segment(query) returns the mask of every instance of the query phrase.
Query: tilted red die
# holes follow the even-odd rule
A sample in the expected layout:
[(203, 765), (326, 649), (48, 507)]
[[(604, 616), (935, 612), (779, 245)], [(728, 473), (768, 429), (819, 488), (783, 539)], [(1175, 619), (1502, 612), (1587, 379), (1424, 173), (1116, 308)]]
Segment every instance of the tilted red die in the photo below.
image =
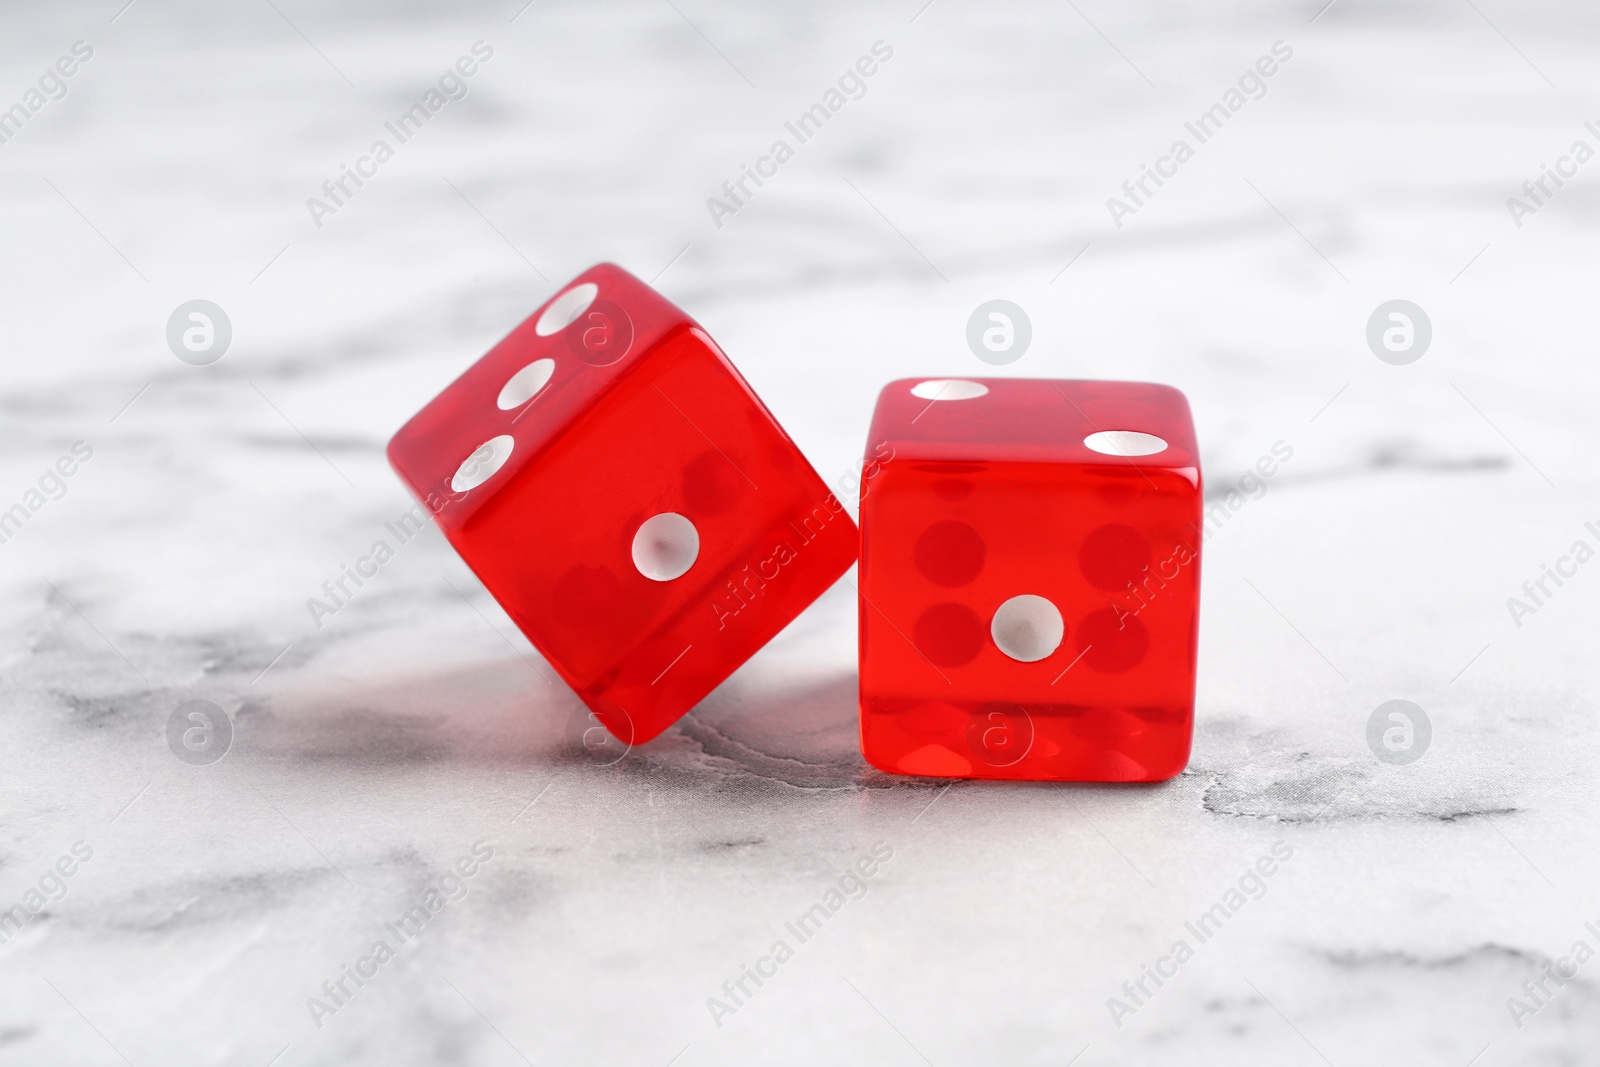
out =
[(861, 737), (867, 761), (885, 771), (929, 776), (1084, 781), (1151, 781), (1172, 778), (1187, 764), (1192, 732), (1202, 519), (1201, 473), (1190, 412), (1182, 393), (1169, 387), (1141, 383), (1007, 379), (911, 380), (888, 384), (879, 398), (868, 442), (861, 494), (860, 633)]
[(607, 263), (584, 273), (479, 360), (402, 428), (388, 445), (390, 462), (415, 495), (429, 507), (447, 538), (524, 634), (610, 731), (628, 744), (644, 742), (660, 733), (731, 674), (846, 571), (858, 554), (858, 530), (845, 510), (710, 337), (693, 320), (630, 274)]

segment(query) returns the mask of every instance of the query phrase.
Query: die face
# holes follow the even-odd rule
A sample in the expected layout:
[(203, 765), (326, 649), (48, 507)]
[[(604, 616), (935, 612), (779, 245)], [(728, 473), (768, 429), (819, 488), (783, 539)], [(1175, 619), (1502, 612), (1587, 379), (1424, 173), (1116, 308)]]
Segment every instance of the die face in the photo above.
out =
[[(655, 308), (614, 305), (635, 323), (632, 349), (614, 363), (595, 367), (570, 349), (566, 354), (540, 346), (497, 361), (494, 374), (465, 374), (451, 389), (469, 385), (475, 393), (450, 400), (477, 427), (459, 440), (509, 434), (521, 464), (505, 463), (480, 485), (452, 495), (437, 517), (449, 540), (518, 626), (607, 728), (628, 744), (655, 737), (724, 680), (846, 571), (857, 555), (858, 533), (849, 515), (710, 338), (686, 317), (647, 289), (648, 298), (675, 312), (677, 325), (656, 330)], [(500, 414), (494, 400), (527, 357), (555, 359), (551, 384), (567, 375), (567, 394), (538, 392), (520, 408)]]
[[(855, 561), (859, 533), (846, 511), (700, 330), (692, 328), (667, 337), (641, 365), (505, 486), (456, 539), (457, 547), (517, 624), (614, 734), (636, 743), (652, 738), (712, 690), (831, 585)], [(659, 515), (681, 515), (695, 531), (698, 552), (685, 573), (666, 582), (648, 577), (635, 562), (634, 544), (643, 525)]]
[[(979, 381), (991, 391), (959, 401), (903, 403), (917, 379), (888, 386), (875, 419), (868, 454), (894, 453), (862, 495), (861, 716), (863, 749), (869, 761), (884, 771), (935, 776), (1147, 782), (1171, 777), (1186, 765), (1191, 737), (1197, 631), (1201, 494), (1187, 407), (1175, 390), (1127, 383)], [(1160, 435), (1168, 448), (1136, 460), (1082, 448), (1081, 437), (1110, 431)], [(945, 419), (944, 405), (977, 404), (999, 393), (998, 417), (980, 411)], [(979, 430), (995, 425), (992, 447)]]
[[(477, 478), (512, 478), (671, 332), (693, 325), (689, 317), (620, 267), (600, 263), (573, 280), (455, 380), (397, 432), (387, 448), (391, 464), (419, 500), (426, 501), (445, 530), (461, 528), (492, 496), (459, 488)], [(513, 441), (509, 454), (502, 457), (492, 444), (508, 437)]]
[[(1199, 460), (1188, 403), (1180, 390), (1152, 383), (1031, 379), (904, 379), (889, 383), (879, 395), (868, 443), (888, 442), (899, 456), (958, 462), (974, 459), (1055, 462), (1126, 468), (1128, 458), (1137, 458), (1140, 469), (1192, 469), (1198, 479)], [(1160, 436), (1165, 446), (1159, 453), (1139, 454), (1138, 448), (1118, 449), (1116, 439), (1101, 444), (1109, 453), (1084, 442), (1099, 435), (1131, 432)]]

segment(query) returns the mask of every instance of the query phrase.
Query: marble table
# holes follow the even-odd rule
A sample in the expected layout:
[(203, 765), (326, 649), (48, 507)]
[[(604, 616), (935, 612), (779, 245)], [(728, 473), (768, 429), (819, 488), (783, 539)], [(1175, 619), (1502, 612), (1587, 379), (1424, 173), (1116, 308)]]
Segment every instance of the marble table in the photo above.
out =
[[(0, 367), (0, 905), (26, 917), (0, 930), (0, 1062), (11, 1064), (930, 1064), (1500, 1064), (1585, 1062), (1600, 1033), (1595, 632), (1600, 514), (1594, 464), (1596, 229), (1600, 168), (1573, 145), (1596, 146), (1595, 11), (1571, 2), (1110, 4), (572, 2), (421, 4), (85, 0), (10, 11), (0, 43), (0, 131)], [(849, 482), (878, 385), (909, 374), (1104, 377), (1169, 381), (1192, 399), (1218, 522), (1207, 542), (1196, 741), (1188, 771), (1158, 787), (1044, 786), (890, 778), (865, 766), (856, 745), (854, 592), (841, 582), (668, 734), (628, 754), (585, 749), (577, 703), (433, 530), (408, 539), (335, 615), (314, 619), (306, 602), (368, 551), (411, 504), (382, 457), (392, 430), (567, 278), (603, 259), (647, 278), (711, 329), (827, 480)], [(991, 370), (966, 347), (967, 316), (992, 297), (1026, 309), (1034, 340), (1018, 362)], [(168, 349), (168, 317), (195, 298), (223, 309), (232, 334), (222, 359), (195, 366)], [(1368, 348), (1368, 318), (1394, 298), (1424, 309), (1432, 340), (1417, 361), (1393, 365)], [(226, 711), (227, 755), (206, 765), (178, 759), (168, 723), (191, 700)], [(1411, 763), (1377, 758), (1368, 722), (1391, 699), (1421, 707), (1432, 733)], [(877, 46), (890, 54), (803, 143), (786, 131)], [(724, 189), (787, 137), (794, 152), (730, 213)], [(1293, 452), (1268, 481), (1248, 473), (1277, 445)]]

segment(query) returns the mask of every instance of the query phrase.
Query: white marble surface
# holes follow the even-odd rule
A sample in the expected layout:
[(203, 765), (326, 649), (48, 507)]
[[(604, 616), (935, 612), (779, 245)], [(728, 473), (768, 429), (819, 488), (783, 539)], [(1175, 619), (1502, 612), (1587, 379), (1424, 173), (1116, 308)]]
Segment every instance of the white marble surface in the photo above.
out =
[[(1336, 2), (1179, 5), (777, 4), (537, 2), (345, 5), (96, 0), (8, 10), (0, 40), (0, 107), (81, 38), (95, 56), (0, 152), (0, 510), (81, 440), (94, 455), (0, 550), (0, 908), (20, 901), (79, 840), (93, 855), (0, 954), (0, 1062), (22, 1064), (876, 1063), (1514, 1064), (1591, 1062), (1600, 1026), (1600, 963), (1590, 963), (1519, 1029), (1506, 1002), (1599, 919), (1594, 642), (1600, 564), (1586, 566), (1519, 628), (1504, 603), (1600, 519), (1594, 450), (1597, 161), (1518, 229), (1504, 203), (1598, 119), (1594, 10), (1574, 4)], [(866, 769), (855, 746), (853, 594), (842, 583), (680, 725), (612, 767), (586, 759), (567, 733), (574, 703), (434, 532), (413, 541), (320, 631), (304, 603), (409, 505), (381, 452), (392, 429), (566, 278), (604, 258), (650, 278), (712, 330), (825, 475), (840, 480), (859, 453), (875, 388), (895, 376), (983, 372), (962, 338), (977, 303), (1005, 296), (1032, 315), (1034, 347), (1004, 374), (1161, 379), (1190, 394), (1216, 494), (1280, 439), (1295, 456), (1207, 545), (1197, 739), (1189, 772), (1158, 788), (1076, 788), (893, 780)], [(478, 39), (495, 53), (453, 103), (318, 230), (304, 202)], [(716, 228), (704, 202), (879, 39), (894, 58), (737, 216)], [(1294, 58), (1119, 231), (1104, 203), (1280, 39)], [(1278, 841), (1293, 857), (1120, 1029), (1106, 1005)], [(721, 1027), (706, 1006), (879, 841), (893, 857)], [(234, 716), (233, 749), (211, 767), (180, 763), (164, 740), (168, 715), (188, 699), (213, 699)], [(1385, 366), (1363, 344), (1368, 313), (1395, 296), (1428, 309), (1436, 339), (1420, 363)], [(180, 364), (162, 341), (171, 309), (198, 296), (227, 309), (235, 340), (214, 367)], [(1419, 763), (1380, 764), (1364, 741), (1368, 714), (1394, 697), (1426, 708), (1435, 740)], [(481, 840), (494, 854), (413, 941), (385, 932)], [(383, 937), (396, 956), (319, 1028), (306, 1002)]]

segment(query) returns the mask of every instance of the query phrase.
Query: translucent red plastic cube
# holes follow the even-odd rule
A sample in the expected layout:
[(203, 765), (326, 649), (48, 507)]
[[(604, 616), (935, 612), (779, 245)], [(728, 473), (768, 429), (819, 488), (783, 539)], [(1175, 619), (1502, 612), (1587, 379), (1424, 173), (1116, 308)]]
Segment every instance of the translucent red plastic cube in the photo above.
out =
[(428, 508), (455, 549), (532, 643), (612, 734), (630, 745), (652, 739), (716, 687), (834, 582), (858, 556), (858, 533), (852, 519), (712, 339), (682, 311), (617, 266), (604, 264), (582, 274), (472, 366), (398, 432), (387, 448), (393, 469)]
[(871, 765), (896, 774), (974, 778), (1137, 782), (1170, 779), (1186, 766), (1193, 729), (1203, 488), (1191, 416), (1182, 393), (1162, 385), (1101, 381), (908, 379), (888, 384), (879, 397), (869, 437), (861, 499), (860, 718), (863, 752)]

